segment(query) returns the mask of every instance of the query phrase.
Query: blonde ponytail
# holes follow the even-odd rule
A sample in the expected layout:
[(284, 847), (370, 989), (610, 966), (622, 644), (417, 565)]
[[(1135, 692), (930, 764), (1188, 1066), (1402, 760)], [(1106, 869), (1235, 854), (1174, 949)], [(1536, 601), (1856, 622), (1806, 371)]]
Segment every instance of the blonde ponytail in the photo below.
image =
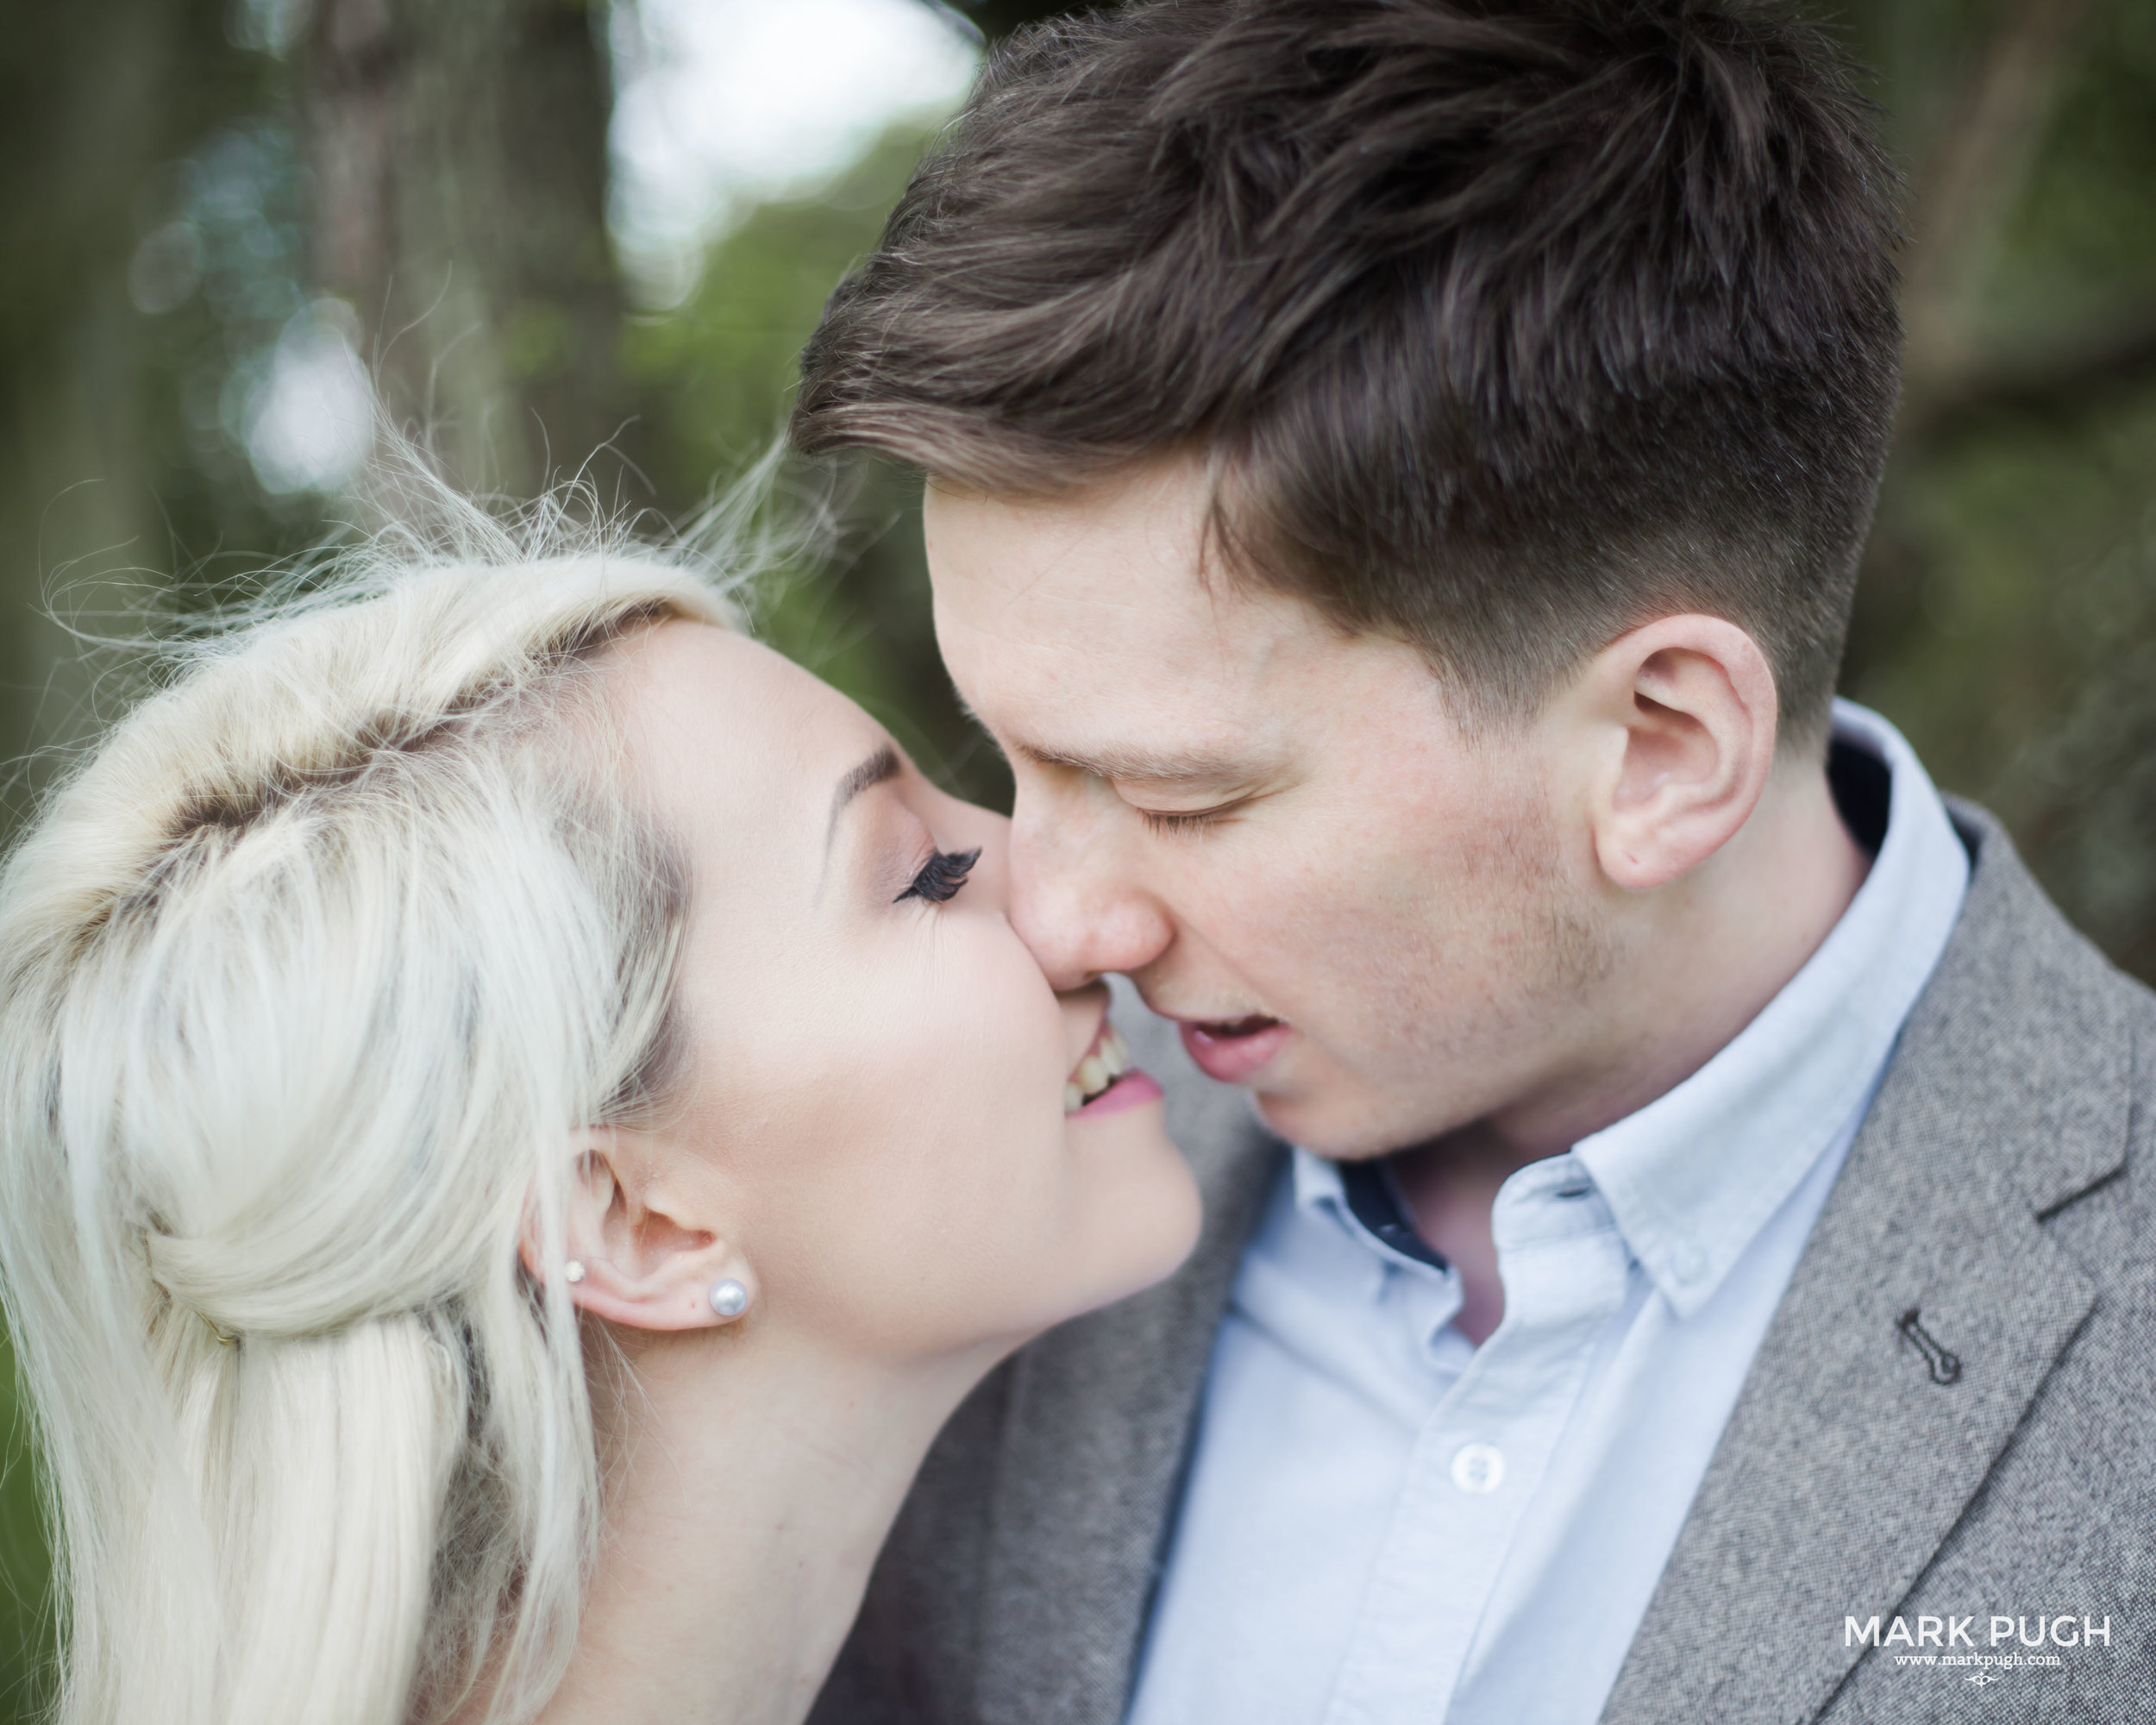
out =
[(494, 1718), (529, 1717), (566, 1664), (598, 1520), (598, 1484), (577, 1328), (556, 1278), (540, 1289), (520, 1270), (517, 1241), (529, 1224), (558, 1264), (561, 1186), (574, 1131), (630, 1112), (661, 1083), (687, 884), (666, 843), (620, 791), (590, 659), (603, 644), (650, 618), (730, 622), (726, 600), (698, 574), (617, 547), (543, 555), (467, 520), (479, 555), (360, 561), (310, 595), (197, 649), (171, 685), (141, 705), (56, 792), (0, 875), (0, 1271), (48, 1464), (66, 1616), (62, 1721), (81, 1725), (398, 1725), (454, 1711), (483, 1673), (497, 1684)]

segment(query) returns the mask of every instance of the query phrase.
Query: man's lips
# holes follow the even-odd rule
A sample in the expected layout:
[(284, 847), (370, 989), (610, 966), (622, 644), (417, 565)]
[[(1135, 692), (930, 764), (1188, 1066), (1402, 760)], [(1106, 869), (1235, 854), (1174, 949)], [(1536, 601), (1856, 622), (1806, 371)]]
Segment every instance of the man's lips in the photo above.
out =
[(1251, 1080), (1274, 1057), (1293, 1032), (1288, 1025), (1267, 1016), (1254, 1015), (1225, 1021), (1184, 1021), (1179, 1026), (1181, 1040), (1194, 1063), (1217, 1082), (1242, 1084)]

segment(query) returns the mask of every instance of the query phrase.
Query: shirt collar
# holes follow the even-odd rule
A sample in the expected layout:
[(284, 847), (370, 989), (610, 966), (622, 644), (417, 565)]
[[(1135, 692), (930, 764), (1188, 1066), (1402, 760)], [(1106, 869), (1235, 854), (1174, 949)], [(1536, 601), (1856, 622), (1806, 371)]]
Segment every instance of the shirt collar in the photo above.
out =
[[(1884, 834), (1867, 877), (1842, 917), (1804, 966), (1749, 1025), (1698, 1071), (1654, 1102), (1576, 1145), (1573, 1153), (1602, 1194), (1631, 1251), (1681, 1316), (1695, 1313), (1711, 1296), (1769, 1219), (1868, 1104), (1905, 1019), (1945, 949), (1965, 894), (1970, 862), (1940, 799), (1910, 746), (1887, 720), (1851, 702), (1834, 703), (1833, 742), (1883, 764), (1889, 781)], [(1340, 1165), (1298, 1148), (1293, 1155), (1294, 1202), (1306, 1214), (1327, 1214), (1389, 1264), (1425, 1276), (1445, 1274), (1441, 1261), (1384, 1236), (1344, 1184)]]
[(1423, 1276), (1445, 1276), (1449, 1271), (1447, 1262), (1420, 1237), (1395, 1184), (1388, 1164), (1382, 1157), (1344, 1164), (1296, 1147), (1290, 1162), (1295, 1208), (1307, 1214), (1330, 1214), (1335, 1222), (1364, 1245), (1375, 1251), (1384, 1264)]
[(1884, 763), (1890, 780), (1884, 836), (1866, 879), (1839, 922), (1799, 972), (1739, 1034), (1698, 1071), (1652, 1103), (1576, 1145), (1574, 1152), (1602, 1192), (1633, 1252), (1678, 1314), (1689, 1317), (1710, 1297), (1771, 1216), (1868, 1106), (1905, 1019), (1949, 941), (1968, 884), (1969, 860), (1939, 795), (1909, 745), (1887, 720), (1850, 702), (1834, 703), (1833, 741)]

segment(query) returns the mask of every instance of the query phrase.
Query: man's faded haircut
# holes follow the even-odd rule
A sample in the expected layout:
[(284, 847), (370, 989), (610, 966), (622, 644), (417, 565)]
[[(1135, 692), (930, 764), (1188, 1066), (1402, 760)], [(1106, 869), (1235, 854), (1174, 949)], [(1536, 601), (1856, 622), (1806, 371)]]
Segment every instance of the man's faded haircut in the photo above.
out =
[(965, 109), (912, 180), (876, 250), (837, 291), (805, 354), (792, 436), (805, 452), (863, 448), (987, 493), (1050, 495), (1156, 455), (1194, 455), (1213, 474), (1213, 525), (1238, 577), (1304, 597), (1339, 624), (1417, 643), (1470, 718), (1527, 715), (1586, 655), (1653, 617), (1702, 610), (1752, 631), (1776, 671), (1784, 741), (1821, 742), (1897, 396), (1899, 336), (1892, 256), (1898, 187), (1845, 57), (1819, 29), (1781, 11), (1727, 0), (1145, 0), (1024, 31), (995, 52)]

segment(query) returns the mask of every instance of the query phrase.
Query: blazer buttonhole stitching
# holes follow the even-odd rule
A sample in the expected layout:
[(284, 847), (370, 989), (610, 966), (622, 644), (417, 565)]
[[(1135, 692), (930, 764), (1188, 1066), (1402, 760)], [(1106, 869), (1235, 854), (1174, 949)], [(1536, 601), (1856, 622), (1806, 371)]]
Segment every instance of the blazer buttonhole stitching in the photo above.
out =
[(1931, 1381), (1942, 1386), (1958, 1383), (1962, 1374), (1962, 1361), (1922, 1327), (1920, 1319), (1920, 1308), (1908, 1308), (1896, 1321), (1896, 1330), (1920, 1352), (1925, 1360)]

